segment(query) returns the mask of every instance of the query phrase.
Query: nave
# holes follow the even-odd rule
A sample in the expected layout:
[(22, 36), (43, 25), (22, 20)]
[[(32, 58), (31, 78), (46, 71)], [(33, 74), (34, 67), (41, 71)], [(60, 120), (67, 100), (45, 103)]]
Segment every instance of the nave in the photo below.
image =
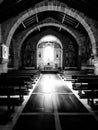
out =
[(89, 0), (0, 0), (0, 130), (42, 130), (74, 130), (72, 129), (81, 130), (79, 129), (85, 130), (89, 129), (94, 130), (98, 127), (98, 37), (97, 39), (98, 33), (98, 0), (92, 0), (92, 2)]
[(74, 94), (72, 90), (70, 88), (71, 83), (66, 81), (63, 81), (58, 75), (54, 74), (42, 74), (37, 84), (33, 90), (29, 98), (22, 109), (20, 114), (17, 118), (13, 124), (10, 128), (10, 129), (17, 130), (32, 130), (30, 129), (37, 130), (63, 130), (67, 129), (71, 130), (76, 129), (76, 130), (81, 129), (87, 130), (88, 129), (94, 129), (97, 127), (98, 123), (94, 116), (81, 102)]

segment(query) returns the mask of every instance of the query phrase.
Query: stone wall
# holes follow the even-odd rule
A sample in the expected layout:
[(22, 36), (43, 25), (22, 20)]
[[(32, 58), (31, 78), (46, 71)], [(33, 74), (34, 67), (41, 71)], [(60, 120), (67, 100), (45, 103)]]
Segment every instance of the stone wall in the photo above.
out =
[[(73, 44), (73, 39), (72, 41), (65, 35), (63, 35), (58, 32), (54, 31), (50, 29), (47, 30), (42, 32), (39, 32), (37, 35), (33, 36), (35, 34), (32, 34), (32, 38), (28, 38), (27, 36), (27, 39), (23, 42), (25, 43), (21, 43), (21, 42), (24, 37), (24, 32), (14, 37), (13, 44), (15, 49), (14, 56), (15, 60), (14, 58), (14, 67), (16, 68), (20, 68), (18, 67), (22, 65), (20, 58), (21, 60), (21, 51), (24, 51), (20, 49), (23, 47), (21, 46), (24, 46), (29, 43), (30, 45), (31, 43), (32, 49), (33, 50), (36, 50), (36, 47), (37, 44), (40, 39), (44, 36), (50, 34), (55, 36), (59, 38), (63, 46), (63, 66), (66, 66), (67, 62), (66, 64), (66, 51), (65, 51), (67, 47), (66, 45), (70, 43), (68, 42), (72, 42)], [(78, 35), (79, 43), (76, 42), (74, 38), (73, 38), (74, 40), (74, 44), (77, 44), (78, 48), (80, 45), (80, 49), (79, 47), (80, 50), (77, 50), (77, 54), (76, 53), (77, 57), (79, 55), (78, 53), (81, 53), (82, 55), (83, 51), (83, 46), (85, 51), (86, 50), (84, 44), (86, 42), (84, 42), (86, 38), (84, 37), (86, 36), (80, 35), (80, 38), (78, 33)], [(37, 58), (35, 58), (34, 63), (35, 61), (35, 67), (36, 65), (36, 59)], [(35, 52), (34, 56), (35, 54), (35, 57), (36, 57), (36, 52), (36, 51)], [(78, 63), (78, 58), (77, 60), (77, 65)]]
[[(26, 18), (30, 17), (30, 16), (42, 11), (53, 10), (62, 12), (73, 17), (79, 21), (84, 27), (88, 34), (90, 40), (89, 41), (91, 45), (92, 52), (94, 56), (95, 61), (98, 61), (98, 22), (93, 20), (92, 19), (87, 17), (82, 13), (74, 9), (68, 7), (62, 3), (58, 2), (59, 1), (51, 2), (47, 1), (46, 3), (43, 2), (38, 4), (35, 8), (29, 9), (21, 13), (17, 16), (8, 20), (1, 24), (1, 29), (0, 27), (1, 32), (1, 36), (0, 34), (1, 39), (0, 43), (5, 43), (8, 47), (10, 44), (12, 39), (14, 39), (15, 44), (14, 47), (15, 49), (18, 48), (17, 51), (14, 52), (14, 58), (16, 59), (17, 63), (14, 63), (15, 68), (17, 68), (19, 66), (18, 62), (19, 56), (20, 54), (17, 55), (17, 52), (20, 52), (21, 47), (19, 48), (18, 49), (19, 45), (18, 45), (20, 42), (23, 34), (20, 35), (22, 36), (18, 36), (18, 39), (13, 37), (15, 32), (18, 27)], [(84, 48), (87, 47), (87, 43), (85, 46), (85, 42), (87, 42), (88, 36), (85, 41), (85, 36), (78, 34), (82, 36), (79, 36), (74, 32), (75, 35), (77, 35), (79, 42), (80, 47), (79, 52), (80, 50), (79, 55), (81, 56), (82, 51), (86, 49)], [(0, 72), (6, 72), (7, 70), (7, 65), (6, 63), (4, 64), (0, 64)], [(72, 31), (73, 33), (73, 30)]]

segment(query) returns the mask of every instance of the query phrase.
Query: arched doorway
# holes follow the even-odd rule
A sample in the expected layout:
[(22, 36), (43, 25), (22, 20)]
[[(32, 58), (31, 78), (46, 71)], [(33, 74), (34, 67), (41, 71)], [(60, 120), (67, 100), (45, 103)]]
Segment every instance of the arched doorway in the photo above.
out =
[(37, 45), (37, 68), (41, 70), (49, 70), (47, 71), (57, 70), (61, 68), (62, 68), (62, 44), (61, 42), (56, 36), (52, 35), (47, 35), (43, 37), (39, 40), (39, 41)]

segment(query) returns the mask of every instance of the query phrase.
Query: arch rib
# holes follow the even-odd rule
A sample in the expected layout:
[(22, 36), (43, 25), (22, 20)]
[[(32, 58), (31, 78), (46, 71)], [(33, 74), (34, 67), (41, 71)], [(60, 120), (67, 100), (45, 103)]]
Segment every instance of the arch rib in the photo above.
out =
[(81, 15), (80, 13), (78, 14), (74, 9), (68, 8), (65, 4), (65, 7), (60, 4), (60, 5), (57, 4), (56, 6), (53, 2), (51, 6), (49, 1), (47, 4), (48, 5), (44, 5), (44, 4), (38, 7), (33, 8), (35, 9), (30, 9), (26, 11), (21, 14), (16, 18), (16, 22), (14, 23), (13, 24), (13, 25), (10, 30), (6, 41), (7, 46), (9, 46), (12, 38), (13, 36), (15, 31), (22, 22), (29, 17), (37, 13), (47, 11), (49, 10), (52, 11), (56, 10), (55, 11), (64, 13), (74, 18), (80, 22), (87, 32), (89, 37), (90, 37), (91, 42), (92, 46), (92, 50), (93, 54), (97, 55), (96, 54), (96, 41), (93, 33), (91, 28), (86, 21)]

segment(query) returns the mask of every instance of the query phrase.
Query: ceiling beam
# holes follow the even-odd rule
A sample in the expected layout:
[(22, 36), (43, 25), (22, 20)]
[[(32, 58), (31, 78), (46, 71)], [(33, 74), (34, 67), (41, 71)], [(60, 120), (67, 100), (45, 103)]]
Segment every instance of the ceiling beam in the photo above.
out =
[(22, 20), (22, 24), (25, 29), (26, 27), (26, 26)]
[[(37, 24), (39, 22), (38, 15), (36, 13), (36, 18)], [(40, 30), (40, 28), (38, 27), (39, 32)]]
[(77, 28), (78, 27), (80, 23), (78, 22), (76, 26), (74, 27)]
[[(62, 19), (62, 24), (65, 20), (66, 14), (65, 13)], [(59, 32), (61, 30), (61, 26), (60, 25)]]

